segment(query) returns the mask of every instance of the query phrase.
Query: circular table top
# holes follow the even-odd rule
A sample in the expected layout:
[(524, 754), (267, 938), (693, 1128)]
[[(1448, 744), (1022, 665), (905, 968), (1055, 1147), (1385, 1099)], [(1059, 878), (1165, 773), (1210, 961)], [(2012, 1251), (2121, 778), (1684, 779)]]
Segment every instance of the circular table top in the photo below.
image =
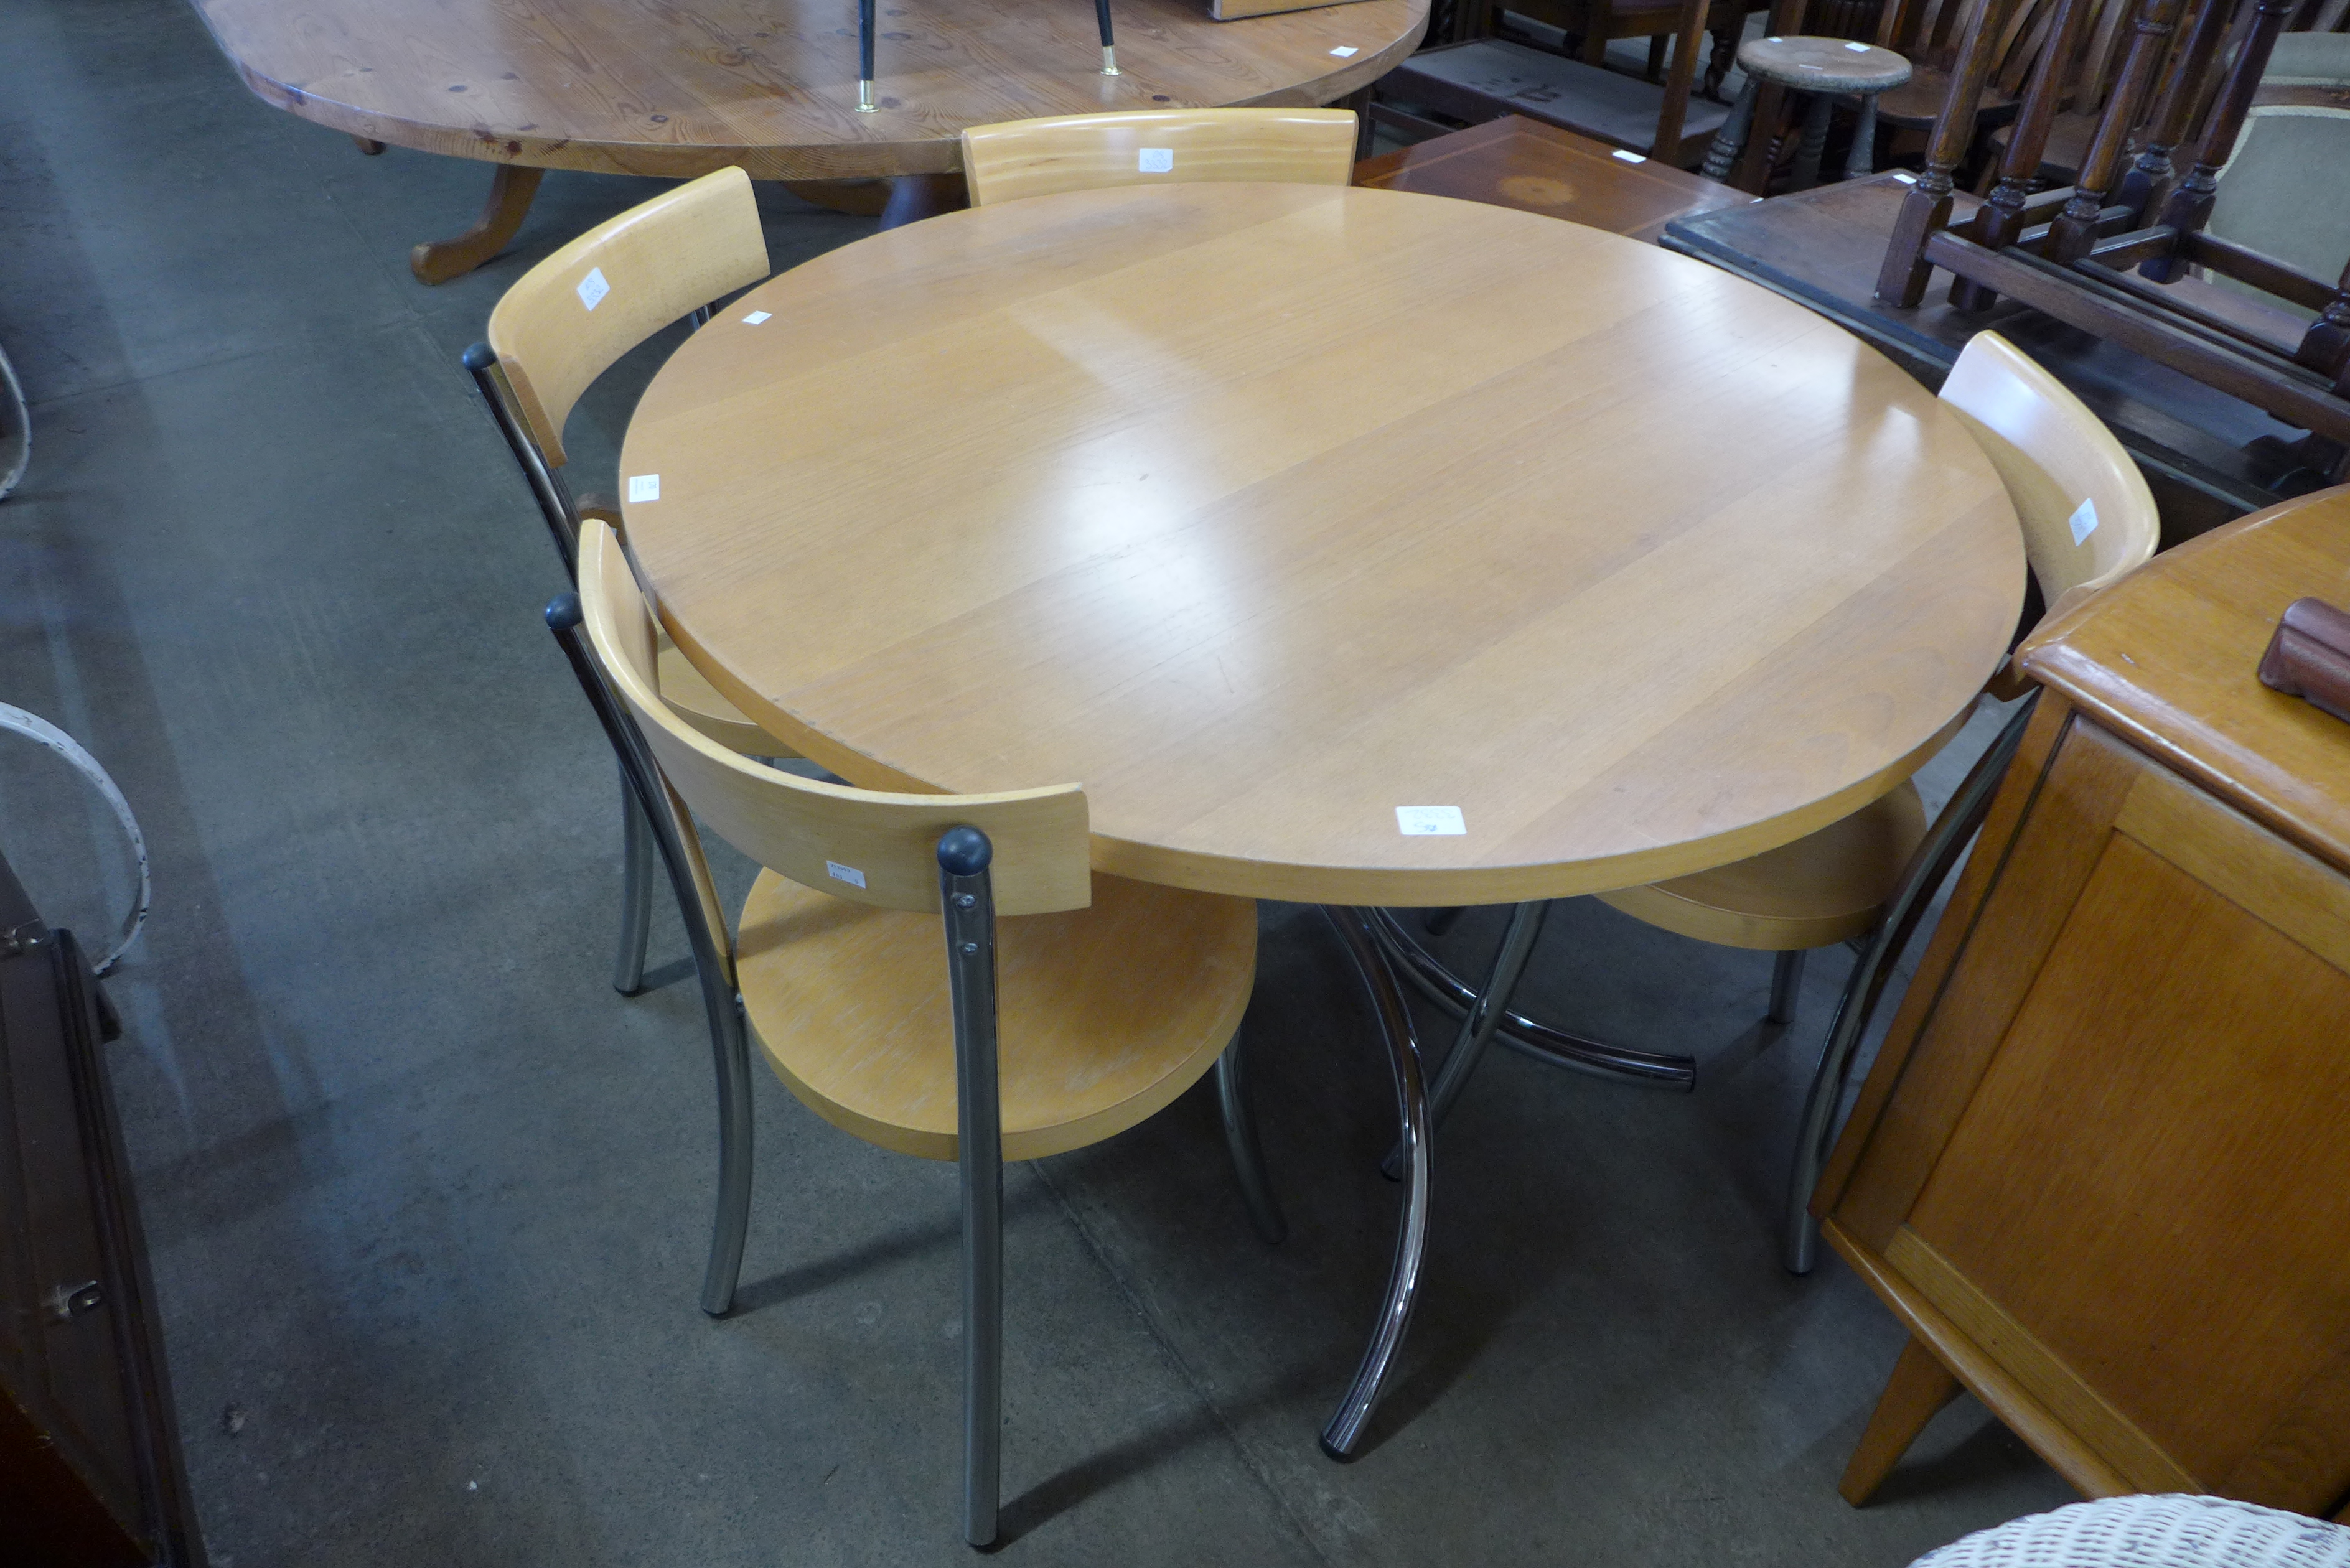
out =
[(950, 213), (845, 246), (769, 280), (688, 341), (656, 377), (629, 425), (620, 467), (629, 536), (681, 647), (748, 712), (855, 784), (977, 793), (1076, 781), (1087, 789), (1097, 869), (1182, 887), (1301, 900), (1397, 905), (1493, 902), (1601, 890), (1697, 870), (1786, 842), (1883, 793), (1908, 773), (2002, 660), (2025, 581), (2019, 526), (1998, 477), (1953, 415), (1876, 351), (1801, 306), (1704, 265), (1586, 227), (1493, 206), (1371, 189), (1227, 183), (1081, 192)]
[(1210, 19), (1205, 0), (1112, 0), (1121, 76), (1103, 77), (1094, 8), (1081, 0), (880, 0), (876, 113), (856, 113), (858, 32), (854, 0), (536, 0), (527, 6), (459, 0), (195, 0), (224, 52), (263, 99), (342, 132), (423, 151), (558, 169), (687, 178), (737, 164), (756, 179), (827, 180), (957, 171), (963, 126), (1038, 116), (1136, 109), (1235, 106), (1305, 107), (1328, 103), (1382, 76), (1418, 45), (1430, 0), (1376, 0), (1221, 23)]

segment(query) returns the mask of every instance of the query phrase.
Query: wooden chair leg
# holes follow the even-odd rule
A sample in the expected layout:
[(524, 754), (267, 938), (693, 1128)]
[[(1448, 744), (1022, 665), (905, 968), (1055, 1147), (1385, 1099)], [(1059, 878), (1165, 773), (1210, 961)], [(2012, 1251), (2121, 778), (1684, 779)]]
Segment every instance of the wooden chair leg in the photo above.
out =
[(411, 252), (411, 270), (424, 284), (434, 286), (468, 273), (496, 255), (512, 239), (526, 215), (545, 170), (503, 163), (497, 165), (486, 202), (473, 227), (451, 240), (419, 244)]
[(1838, 1485), (1839, 1493), (1855, 1508), (1866, 1504), (1929, 1420), (1961, 1392), (1958, 1378), (1945, 1367), (1923, 1342), (1913, 1336), (1908, 1341)]

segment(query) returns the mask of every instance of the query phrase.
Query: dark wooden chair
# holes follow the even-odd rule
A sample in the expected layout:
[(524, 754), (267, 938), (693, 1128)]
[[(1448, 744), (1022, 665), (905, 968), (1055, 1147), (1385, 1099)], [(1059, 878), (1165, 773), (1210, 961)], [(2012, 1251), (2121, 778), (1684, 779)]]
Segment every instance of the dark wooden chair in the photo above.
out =
[[(1674, 0), (1513, 0), (1508, 9), (1520, 16), (1557, 28), (1572, 41), (1578, 59), (1595, 67), (1606, 64), (1607, 45), (1617, 40), (1648, 39), (1648, 79), (1661, 84), (1667, 70), (1671, 41), (1680, 26), (1682, 7)], [(1769, 0), (1711, 0), (1703, 26), (1712, 46), (1697, 89), (1705, 97), (1719, 99), (1748, 16), (1768, 8)]]
[[(1918, 181), (1908, 192), (1877, 282), (1877, 297), (1906, 308), (1921, 303), (1933, 265), (1953, 273), (1952, 306), (1983, 311), (2003, 295), (2077, 328), (2113, 341), (2248, 402), (2311, 436), (2310, 463), (2339, 482), (2350, 467), (2350, 273), (2332, 283), (2207, 231), (2221, 170), (2236, 147), (2275, 40), (2294, 7), (2293, 0), (2133, 0), (2128, 54), (2102, 109), (2074, 186), (2033, 194), (2063, 88), (2053, 51), (2033, 73), (1990, 197), (1963, 229), (1950, 226), (1953, 171), (1963, 155), (2000, 37), (2019, 0), (1985, 0), (1970, 22)], [(2197, 267), (2317, 316), (2304, 327), (2288, 309), (2263, 311), (2254, 299), (2223, 308), (2166, 286)], [(2097, 0), (2057, 0), (2050, 27), (2061, 37)], [(2232, 30), (2241, 40), (2221, 71), (2221, 42)]]
[(1679, 0), (1669, 61), (1661, 84), (1499, 38), (1486, 37), (1421, 51), (1380, 81), (1372, 113), (1383, 121), (1430, 133), (1449, 128), (1396, 109), (1398, 99), (1473, 126), (1513, 113), (1686, 170), (1700, 162), (1728, 113), (1724, 105), (1692, 98), (1698, 52), (1711, 11), (1708, 0)]

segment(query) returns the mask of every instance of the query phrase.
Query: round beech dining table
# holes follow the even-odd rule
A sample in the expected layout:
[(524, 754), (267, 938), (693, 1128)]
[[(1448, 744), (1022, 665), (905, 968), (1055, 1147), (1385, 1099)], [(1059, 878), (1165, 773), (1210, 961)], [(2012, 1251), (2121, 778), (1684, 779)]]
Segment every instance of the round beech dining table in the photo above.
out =
[(1373, 995), (1403, 1122), (1403, 1225), (1371, 1345), (1322, 1442), (1336, 1458), (1353, 1453), (1416, 1299), (1428, 1201), (1425, 1106), (1409, 1018), (1366, 908), (1515, 902), (1607, 890), (1700, 870), (1784, 844), (1890, 790), (1929, 756), (2003, 658), (2026, 578), (2019, 526), (1999, 477), (1957, 419), (1896, 366), (1826, 319), (1723, 271), (1595, 229), (1513, 210), (1388, 190), (1201, 182), (1074, 192), (954, 213), (875, 235), (783, 273), (730, 305), (659, 371), (630, 421), (620, 462), (626, 533), (676, 642), (716, 686), (794, 748), (864, 786), (980, 793), (1076, 781), (1087, 789), (1097, 871), (1189, 888), (1326, 904)]

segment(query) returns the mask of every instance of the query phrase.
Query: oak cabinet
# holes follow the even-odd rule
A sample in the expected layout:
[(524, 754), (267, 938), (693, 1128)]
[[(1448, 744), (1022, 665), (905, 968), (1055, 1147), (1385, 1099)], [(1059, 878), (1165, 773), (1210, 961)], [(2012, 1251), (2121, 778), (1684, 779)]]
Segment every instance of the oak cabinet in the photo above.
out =
[(2342, 1512), (2350, 1487), (2350, 726), (2259, 686), (2253, 672), (2278, 613), (2304, 593), (2350, 603), (2350, 489), (2286, 504), (2182, 546), (2034, 636), (2022, 666), (2046, 687), (2016, 760), (1813, 1200), (1828, 1239), (1910, 1327), (1913, 1338), (1846, 1477), (1846, 1496), (1864, 1500), (1939, 1405), (1965, 1385), (2085, 1494), (2204, 1490), (2318, 1515)]

